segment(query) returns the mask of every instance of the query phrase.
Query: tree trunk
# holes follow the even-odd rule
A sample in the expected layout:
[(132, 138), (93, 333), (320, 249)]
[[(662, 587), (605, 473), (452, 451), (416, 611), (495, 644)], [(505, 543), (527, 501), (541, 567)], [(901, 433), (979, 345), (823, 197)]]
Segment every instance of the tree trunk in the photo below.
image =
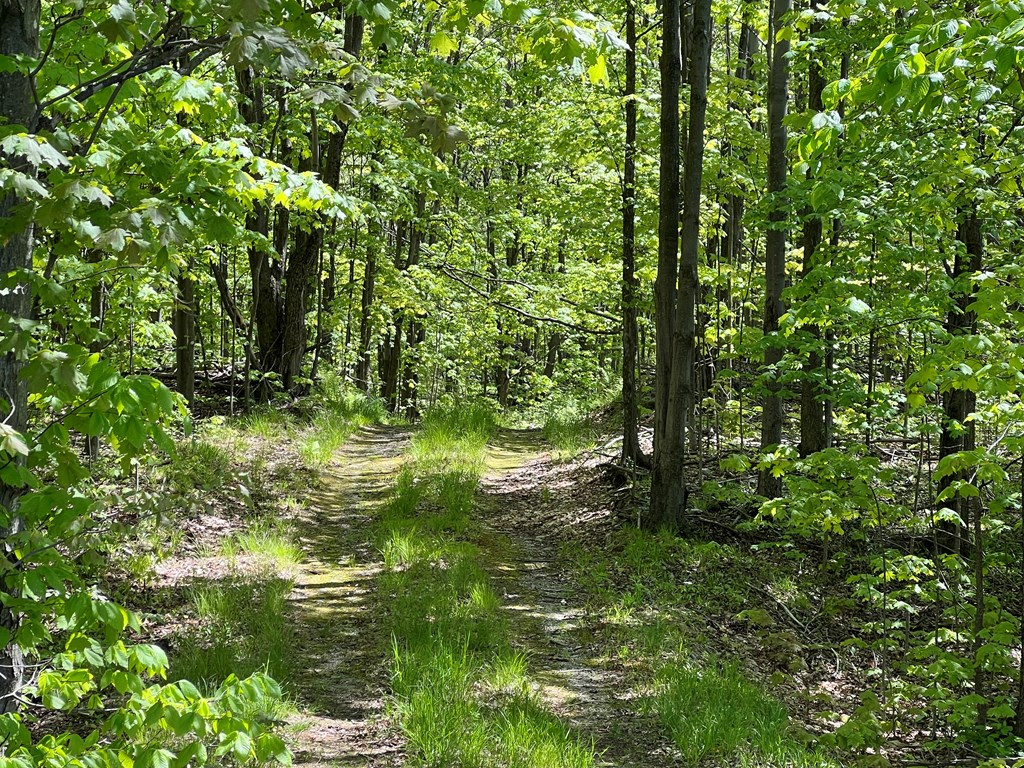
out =
[(194, 405), (195, 375), (195, 283), (191, 274), (194, 264), (191, 258), (188, 263), (182, 266), (177, 278), (177, 293), (172, 322), (175, 337), (176, 381), (177, 390), (186, 400), (190, 408)]
[(669, 392), (672, 374), (672, 339), (675, 309), (675, 284), (677, 279), (680, 205), (679, 172), (680, 133), (679, 110), (679, 95), (682, 73), (680, 0), (664, 0), (662, 48), (660, 61), (661, 79), (658, 263), (655, 288), (656, 337), (655, 410), (654, 451), (652, 466), (650, 515), (642, 523), (650, 529), (676, 525), (680, 499), (674, 498), (672, 492), (679, 484), (672, 475), (671, 458), (684, 447), (677, 437), (674, 443), (666, 432), (669, 407)]
[(294, 391), (301, 372), (308, 339), (308, 330), (306, 326), (306, 317), (309, 307), (309, 297), (323, 241), (323, 228), (315, 227), (310, 233), (298, 231), (288, 262), (285, 277), (285, 292), (282, 334), (282, 351), (280, 372), (285, 390)]
[[(90, 309), (91, 325), (94, 335), (89, 346), (90, 352), (97, 354), (101, 352), (103, 348), (100, 338), (102, 332), (105, 308), (105, 290), (104, 281), (97, 275), (90, 293)], [(89, 435), (86, 440), (86, 454), (91, 461), (99, 458), (100, 440), (99, 435)], [(91, 250), (88, 255), (88, 261), (92, 264), (99, 264), (102, 258), (102, 253), (97, 250)], [(38, 307), (34, 310), (38, 313)]]
[[(228, 281), (227, 266), (227, 259), (222, 257), (215, 262), (210, 260), (210, 270), (217, 286), (220, 299), (220, 303), (226, 317), (234, 327), (243, 340), (247, 364), (252, 368), (259, 369), (259, 362), (254, 356), (249, 342), (251, 331), (231, 293), (231, 288)], [(226, 354), (226, 350), (221, 353)]]
[[(369, 224), (361, 296), (361, 306), (359, 332), (359, 343), (355, 377), (357, 387), (364, 392), (370, 392), (371, 345), (372, 339), (372, 318), (376, 273), (376, 251), (380, 234), (380, 228), (376, 219), (371, 217)], [(370, 197), (371, 202), (375, 201), (375, 188), (371, 188)]]
[[(963, 246), (963, 253), (958, 248), (952, 271), (954, 302), (947, 313), (946, 330), (950, 337), (969, 335), (975, 331), (976, 314), (968, 309), (974, 300), (974, 288), (968, 277), (981, 270), (983, 262), (983, 245), (980, 222), (976, 208), (972, 207), (958, 226), (957, 238)], [(940, 442), (940, 459), (959, 452), (973, 450), (975, 446), (975, 432), (974, 421), (966, 421), (976, 408), (976, 394), (969, 390), (952, 386), (942, 395), (943, 415)], [(962, 552), (966, 532), (963, 525), (954, 521), (944, 521), (939, 524), (938, 538), (940, 549), (949, 552)], [(958, 493), (953, 497), (940, 503), (944, 506), (951, 508), (966, 524), (969, 516), (965, 498)], [(956, 481), (966, 479), (965, 473), (961, 472), (942, 477), (937, 490), (940, 494)]]
[[(392, 412), (398, 412), (398, 384), (403, 333), (404, 317), (399, 314), (392, 318), (392, 326), (385, 336), (378, 365), (381, 384), (381, 395)], [(404, 270), (406, 246), (406, 222), (395, 221), (395, 248), (394, 265), (399, 270)]]
[[(402, 395), (407, 418), (415, 418), (418, 414), (416, 403), (416, 389), (418, 385), (418, 375), (415, 358), (417, 347), (425, 338), (425, 332), (422, 324), (413, 316), (408, 319), (406, 333), (406, 343)], [(415, 220), (411, 223), (409, 252), (405, 268), (418, 265), (427, 224), (425, 220), (426, 212), (426, 194), (420, 191), (415, 198)]]
[[(14, 321), (31, 319), (32, 303), (28, 273), (32, 268), (34, 229), (32, 219), (27, 219), (22, 227), (0, 240), (0, 275), (5, 276), (3, 286), (6, 290), (0, 291), (0, 316), (8, 316)], [(0, 0), (0, 57), (25, 57), (31, 61), (39, 55), (40, 0)], [(34, 78), (22, 72), (4, 69), (0, 74), (0, 120), (10, 125), (24, 126), (26, 131), (34, 132)], [(7, 426), (24, 435), (28, 425), (27, 385), (21, 375), (23, 360), (12, 351), (0, 357), (0, 399)], [(25, 664), (16, 639), (0, 650), (0, 714), (12, 711), (19, 707), (17, 696), (24, 683)], [(0, 523), (0, 533), (4, 542), (21, 528), (17, 513), (19, 498), (24, 488), (0, 482)], [(0, 627), (17, 637), (18, 615), (6, 607), (0, 607)], [(0, 220), (15, 217), (19, 201), (13, 193), (0, 198)], [(19, 161), (15, 158), (0, 156), (0, 163), (17, 167)], [(12, 594), (14, 589), (4, 576), (3, 591)], [(5, 544), (4, 553), (9, 560), (17, 559)], [(21, 273), (11, 281), (6, 275)]]
[[(786, 210), (785, 191), (787, 172), (786, 142), (787, 132), (784, 122), (788, 104), (789, 49), (790, 45), (788, 37), (779, 38), (775, 33), (783, 27), (785, 18), (791, 9), (792, 0), (775, 0), (772, 28), (775, 39), (769, 83), (768, 106), (769, 151), (767, 188), (771, 199), (765, 258), (765, 301), (763, 331), (768, 343), (764, 355), (769, 391), (763, 406), (760, 443), (762, 452), (781, 443), (784, 415), (777, 377), (776, 367), (782, 359), (781, 343), (776, 337), (780, 319), (785, 311), (782, 296), (785, 285), (786, 243)], [(781, 479), (773, 475), (770, 469), (761, 470), (758, 482), (758, 493), (769, 498), (775, 498), (781, 494)]]
[(622, 373), (623, 429), (622, 462), (626, 464), (646, 465), (648, 461), (640, 448), (638, 430), (638, 394), (637, 390), (638, 336), (637, 309), (639, 282), (635, 274), (636, 149), (637, 114), (636, 91), (637, 66), (636, 61), (636, 12), (634, 0), (627, 0), (626, 12), (625, 137), (622, 195), (622, 346), (623, 350)]
[[(799, 450), (802, 457), (825, 449), (827, 445), (827, 435), (825, 419), (825, 399), (829, 395), (824, 385), (824, 372), (822, 368), (821, 331), (817, 324), (805, 328), (811, 339), (812, 347), (803, 366), (803, 378), (801, 384), (800, 438)], [(816, 265), (816, 253), (822, 239), (823, 229), (822, 219), (809, 208), (804, 213), (802, 278), (807, 281)], [(825, 86), (825, 81), (818, 64), (812, 60), (808, 72), (808, 107), (813, 113), (822, 112), (822, 91)]]
[[(674, 444), (685, 446), (687, 433), (695, 430), (694, 419), (696, 372), (696, 312), (699, 289), (698, 276), (701, 194), (707, 97), (710, 68), (710, 45), (711, 33), (710, 0), (698, 0), (694, 3), (690, 45), (691, 55), (689, 80), (690, 88), (689, 118), (684, 167), (680, 262), (673, 334), (672, 372), (666, 433)], [(678, 464), (677, 481), (680, 486), (684, 485), (682, 468), (683, 450), (676, 449), (673, 465)], [(685, 488), (675, 492), (685, 500)]]
[[(263, 244), (254, 242), (249, 246), (248, 257), (252, 282), (252, 323), (255, 328), (260, 370), (265, 373), (279, 370), (281, 366), (281, 350), (283, 305), (280, 261), (267, 252)], [(265, 239), (269, 234), (269, 210), (264, 205), (257, 205), (252, 214), (247, 217), (246, 226), (249, 231)]]

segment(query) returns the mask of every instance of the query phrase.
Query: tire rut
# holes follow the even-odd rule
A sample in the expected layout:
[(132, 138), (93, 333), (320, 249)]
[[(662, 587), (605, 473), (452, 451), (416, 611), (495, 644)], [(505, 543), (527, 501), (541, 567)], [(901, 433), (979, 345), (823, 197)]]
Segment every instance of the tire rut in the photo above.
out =
[(518, 484), (518, 467), (545, 458), (543, 442), (538, 432), (504, 430), (493, 443), (488, 456), (489, 469), (479, 488), (479, 505), (485, 528), (494, 540), (490, 559), (492, 576), (510, 618), (518, 646), (528, 653), (539, 696), (551, 710), (568, 722), (585, 739), (592, 739), (602, 768), (658, 768), (677, 764), (673, 748), (661, 737), (656, 724), (640, 711), (623, 672), (610, 666), (601, 656), (594, 638), (599, 619), (589, 614), (578, 598), (579, 591), (559, 557), (559, 543), (550, 536), (531, 530), (531, 511), (536, 509), (538, 490)]
[(295, 631), (293, 684), (288, 688), (302, 712), (290, 723), (296, 766), (343, 766), (347, 768), (391, 768), (404, 764), (402, 740), (384, 719), (387, 676), (385, 655), (388, 645), (372, 604), (382, 564), (371, 537), (375, 512), (388, 491), (410, 437), (408, 430), (377, 427), (361, 429), (349, 440), (323, 472), (320, 486), (297, 524), (299, 543), (304, 554), (288, 604)]

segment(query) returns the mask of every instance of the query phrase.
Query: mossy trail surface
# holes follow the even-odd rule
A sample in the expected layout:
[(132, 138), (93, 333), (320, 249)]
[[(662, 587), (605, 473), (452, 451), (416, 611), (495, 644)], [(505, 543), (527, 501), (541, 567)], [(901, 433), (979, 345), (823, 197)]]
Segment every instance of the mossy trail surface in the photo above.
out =
[(373, 605), (377, 579), (381, 571), (380, 555), (372, 541), (373, 519), (391, 486), (411, 434), (405, 429), (377, 427), (359, 430), (335, 456), (323, 473), (319, 489), (311, 498), (298, 527), (299, 543), (304, 553), (290, 601), (290, 618), (294, 622), (295, 640), (291, 691), (301, 712), (292, 726), (296, 765), (328, 765), (358, 768), (382, 768), (404, 764), (401, 739), (382, 717), (387, 686), (386, 655), (390, 646)]
[(548, 709), (576, 729), (585, 740), (593, 740), (599, 765), (611, 768), (655, 767), (679, 765), (674, 747), (660, 734), (657, 724), (641, 711), (622, 672), (600, 656), (595, 639), (598, 618), (588, 613), (580, 600), (580, 592), (559, 557), (559, 544), (536, 523), (536, 511), (542, 503), (543, 490), (534, 482), (532, 469), (548, 462), (547, 447), (538, 430), (503, 430), (489, 443), (486, 473), (479, 488), (477, 510), (485, 531), (483, 546), (487, 563), (516, 635), (514, 643), (529, 654), (531, 676), (539, 685), (538, 692)]

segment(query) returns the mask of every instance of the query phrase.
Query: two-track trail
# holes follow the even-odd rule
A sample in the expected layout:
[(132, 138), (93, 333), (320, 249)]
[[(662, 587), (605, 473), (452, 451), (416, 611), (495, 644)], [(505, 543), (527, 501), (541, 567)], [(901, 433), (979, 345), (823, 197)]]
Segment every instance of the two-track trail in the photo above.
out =
[[(387, 660), (390, 645), (380, 615), (385, 609), (375, 588), (382, 564), (372, 540), (373, 520), (396, 475), (411, 433), (405, 429), (378, 427), (358, 431), (325, 471), (319, 494), (312, 499), (300, 527), (300, 543), (305, 554), (290, 605), (296, 633), (294, 694), (305, 713), (295, 726), (296, 764), (380, 768), (410, 764), (396, 727), (384, 717), (388, 683)], [(531, 464), (547, 461), (539, 432), (503, 430), (492, 440), (487, 453), (487, 471), (477, 492), (476, 510), (485, 565), (509, 615), (514, 645), (528, 654), (532, 679), (545, 706), (587, 741), (593, 741), (601, 767), (672, 766), (672, 755), (654, 724), (637, 709), (621, 672), (604, 663), (594, 648), (595, 618), (587, 614), (567, 571), (559, 562), (557, 542), (529, 524), (541, 490), (529, 481)]]

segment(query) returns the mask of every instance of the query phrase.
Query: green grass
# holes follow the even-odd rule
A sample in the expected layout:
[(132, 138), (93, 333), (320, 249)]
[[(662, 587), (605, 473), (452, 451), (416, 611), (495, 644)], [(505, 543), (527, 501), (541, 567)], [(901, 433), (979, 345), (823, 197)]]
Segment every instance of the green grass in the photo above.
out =
[(540, 425), (544, 438), (554, 450), (555, 459), (566, 459), (574, 457), (597, 446), (603, 434), (619, 434), (619, 428), (614, 422), (620, 418), (616, 415), (619, 409), (608, 410), (608, 406), (619, 397), (619, 386), (598, 386), (582, 397), (558, 391), (547, 400), (534, 406), (519, 414), (519, 422), (531, 425)]
[(166, 473), (174, 491), (184, 494), (197, 489), (206, 491), (215, 490), (230, 482), (234, 470), (232, 455), (230, 451), (214, 443), (199, 439), (192, 439), (179, 442)]
[(243, 433), (267, 439), (280, 439), (286, 435), (295, 420), (287, 412), (268, 407), (259, 407), (240, 419), (240, 426)]
[(778, 582), (796, 594), (798, 586), (751, 557), (748, 551), (724, 544), (687, 539), (668, 532), (652, 533), (629, 527), (619, 532), (609, 548), (599, 549), (569, 544), (561, 551), (595, 610), (604, 616), (603, 638), (609, 653), (625, 660), (634, 671), (641, 693), (654, 680), (653, 692), (646, 692), (646, 705), (678, 747), (684, 766), (726, 765), (744, 768), (834, 768), (835, 764), (827, 755), (807, 745), (801, 729), (791, 724), (786, 708), (759, 684), (747, 678), (736, 663), (706, 658), (707, 646), (717, 644), (706, 635), (707, 629), (751, 606), (743, 584)]
[(211, 690), (232, 673), (242, 679), (257, 671), (265, 671), (279, 681), (287, 680), (289, 651), (292, 643), (292, 632), (286, 617), (286, 600), (292, 588), (291, 580), (270, 577), (237, 576), (231, 580), (194, 586), (189, 591), (190, 613), (200, 624), (181, 633), (172, 657), (171, 671), (176, 679), (188, 679)]
[(661, 723), (671, 736), (687, 765), (695, 766), (712, 759), (731, 765), (750, 767), (831, 766), (827, 758), (810, 750), (794, 737), (786, 708), (745, 677), (736, 664), (719, 665), (712, 663), (699, 666), (675, 663), (664, 667), (659, 677), (659, 689), (652, 703)]
[(555, 449), (558, 456), (564, 458), (571, 458), (597, 446), (598, 433), (590, 417), (571, 406), (560, 406), (548, 412), (542, 426), (542, 433), (546, 441)]
[(497, 414), (488, 403), (471, 403), (457, 408), (438, 406), (431, 409), (424, 415), (420, 428), (411, 441), (410, 458), (418, 470), (434, 473), (442, 469), (461, 472), (475, 478), (483, 472), (486, 446), (489, 438), (498, 427)]
[(285, 572), (297, 566), (302, 561), (302, 551), (295, 543), (285, 523), (279, 520), (273, 522), (265, 521), (257, 521), (252, 523), (242, 532), (223, 541), (219, 553), (229, 557), (241, 555), (254, 555), (264, 560), (278, 573)]
[(460, 766), (479, 768), (591, 768), (595, 762), (593, 749), (543, 707), (529, 682), (528, 658), (510, 648), (508, 618), (482, 564), (483, 554), (468, 538), (475, 532), (472, 515), (475, 491), (484, 467), (486, 444), (498, 425), (493, 411), (485, 405), (468, 405), (455, 409), (435, 408), (426, 414), (421, 430), (413, 438), (407, 463), (381, 513), (376, 533), (386, 569), (380, 580), (380, 593), (390, 596), (389, 613), (392, 635), (392, 713), (404, 732), (414, 764), (427, 767)]
[(321, 404), (311, 416), (299, 439), (298, 448), (299, 454), (306, 466), (316, 468), (325, 466), (337, 451), (359, 427), (385, 421), (386, 413), (382, 401), (352, 388), (331, 384), (322, 392)]

